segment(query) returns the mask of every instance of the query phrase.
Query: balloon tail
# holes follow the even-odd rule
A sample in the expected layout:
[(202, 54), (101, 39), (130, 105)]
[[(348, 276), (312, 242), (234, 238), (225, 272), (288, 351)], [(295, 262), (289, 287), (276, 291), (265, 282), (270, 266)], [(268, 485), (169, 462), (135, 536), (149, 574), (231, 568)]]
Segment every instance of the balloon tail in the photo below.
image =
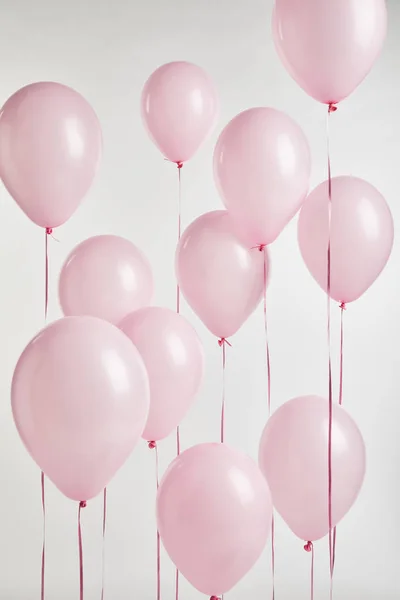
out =
[(310, 600), (314, 600), (314, 547), (311, 541), (308, 541), (306, 545), (304, 547), (305, 551), (311, 553), (311, 558), (310, 577)]
[(227, 344), (231, 346), (230, 342), (224, 338), (220, 338), (218, 341), (219, 346), (222, 348), (222, 393), (221, 412), (220, 435), (220, 442), (224, 444), (225, 430), (225, 382), (226, 360), (226, 352), (225, 345)]
[(78, 509), (78, 541), (79, 563), (79, 570), (80, 600), (84, 600), (84, 580), (83, 559), (83, 547), (82, 540), (81, 517), (81, 510), (86, 507), (86, 501), (80, 501)]
[(327, 157), (328, 179), (328, 238), (327, 261), (327, 331), (328, 353), (328, 375), (329, 397), (329, 411), (328, 434), (328, 515), (329, 537), (330, 580), (330, 600), (332, 600), (333, 584), (333, 551), (332, 528), (332, 435), (333, 413), (332, 373), (331, 346), (331, 319), (330, 315), (331, 295), (331, 222), (332, 200), (332, 175), (331, 170), (330, 147), (329, 118), (331, 113), (337, 110), (336, 106), (329, 103), (327, 117)]
[(103, 497), (103, 510), (102, 539), (102, 581), (101, 600), (104, 600), (105, 578), (105, 548), (106, 528), (107, 506), (107, 488), (104, 488)]
[(45, 600), (45, 553), (46, 531), (46, 516), (45, 493), (45, 476), (43, 472), (41, 472), (41, 500), (42, 504), (43, 526), (43, 537), (42, 546), (41, 569), (41, 600)]

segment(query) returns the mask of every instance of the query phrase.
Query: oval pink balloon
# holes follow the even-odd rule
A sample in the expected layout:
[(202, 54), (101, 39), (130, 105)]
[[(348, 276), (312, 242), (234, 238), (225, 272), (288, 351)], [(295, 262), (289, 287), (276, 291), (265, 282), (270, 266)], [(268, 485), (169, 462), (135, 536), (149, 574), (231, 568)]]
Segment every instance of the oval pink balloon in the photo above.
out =
[(67, 221), (75, 211), (90, 187), (97, 171), (101, 155), (102, 139), (100, 125), (96, 115), (87, 101), (73, 89), (57, 83), (43, 82), (31, 84), (22, 88), (9, 98), (3, 107), (0, 116), (0, 176), (6, 188), (20, 207), (33, 222), (42, 227), (56, 227)]
[(62, 309), (66, 316), (75, 316), (86, 315), (98, 317), (117, 325), (126, 316), (131, 312), (151, 303), (153, 292), (153, 278), (149, 262), (140, 250), (128, 240), (118, 236), (110, 235), (102, 235), (89, 238), (81, 243), (71, 252), (62, 268), (59, 281), (59, 296)]
[[(298, 537), (306, 541), (314, 541), (323, 537), (329, 532), (328, 497), (328, 439), (329, 405), (328, 401), (317, 396), (305, 396), (290, 400), (281, 406), (270, 418), (261, 437), (259, 453), (259, 463), (270, 487), (274, 506), (290, 528)], [(365, 472), (365, 448), (362, 436), (355, 422), (341, 406), (333, 404), (331, 459), (332, 471), (332, 526), (336, 525), (345, 515), (354, 503), (362, 486)]]
[(299, 209), (308, 192), (311, 167), (311, 161), (308, 143), (300, 127), (289, 117), (280, 111), (270, 108), (252, 108), (241, 113), (228, 123), (219, 138), (214, 153), (214, 175), (224, 203), (235, 223), (240, 236), (250, 247), (273, 242)]
[(59, 320), (42, 330), (28, 345), (19, 359), (13, 377), (11, 395), (13, 415), (19, 434), (28, 451), (42, 470), (66, 496), (77, 501), (88, 500), (100, 493), (128, 457), (141, 436), (147, 418), (149, 403), (149, 385), (146, 371), (138, 351), (121, 331), (107, 322), (90, 317), (70, 317)]
[(123, 320), (119, 326), (137, 348), (146, 366), (150, 384), (150, 411), (142, 437), (149, 441), (157, 441), (166, 437), (182, 420), (194, 400), (202, 380), (204, 359), (202, 346), (196, 332), (185, 318), (166, 308), (156, 307), (146, 307), (132, 313)]
[(172, 62), (159, 67), (150, 77), (143, 88), (141, 103), (143, 121), (150, 136), (163, 155), (172, 162), (179, 163), (187, 161), (195, 154), (214, 126), (216, 121), (218, 109), (218, 101), (214, 84), (204, 70), (193, 64), (186, 62)]
[(268, 538), (272, 516), (272, 505), (268, 486), (256, 464), (250, 458), (223, 444), (210, 443), (195, 446), (184, 452), (173, 461), (161, 482), (157, 496), (157, 517), (158, 527), (164, 546), (173, 562), (188, 581), (202, 593), (217, 596), (227, 592), (250, 570), (260, 556)]
[(227, 211), (215, 211), (204, 214), (197, 219), (185, 230), (177, 247), (176, 260), (176, 272), (179, 285), (186, 300), (210, 331), (218, 337), (225, 338), (229, 337), (237, 331), (258, 305), (263, 295), (264, 275), (264, 253), (256, 249), (249, 249), (235, 235), (232, 228), (232, 223)]
[(367, 75), (379, 54), (386, 36), (387, 24), (386, 0), (276, 0), (272, 26), (275, 45), (284, 65), (295, 80), (310, 96), (323, 103), (337, 103), (351, 94)]
[[(384, 198), (372, 185), (361, 179), (348, 176), (332, 178), (332, 191), (330, 237), (330, 295), (335, 300), (346, 303), (356, 300), (367, 290), (380, 274), (387, 262), (393, 246), (394, 228), (391, 212)], [(329, 233), (329, 182), (325, 181), (310, 194), (301, 210), (298, 225), (298, 239), (302, 256), (309, 270), (322, 289), (327, 291), (327, 260)]]

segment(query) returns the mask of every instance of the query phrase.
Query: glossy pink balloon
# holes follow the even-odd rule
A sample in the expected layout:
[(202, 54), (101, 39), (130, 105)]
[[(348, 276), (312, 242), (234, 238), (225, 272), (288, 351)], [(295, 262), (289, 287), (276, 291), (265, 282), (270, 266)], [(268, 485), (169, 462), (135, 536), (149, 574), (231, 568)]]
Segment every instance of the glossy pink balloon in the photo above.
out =
[(9, 98), (3, 107), (0, 116), (0, 175), (6, 188), (20, 207), (33, 222), (42, 227), (56, 227), (67, 221), (77, 208), (93, 182), (100, 161), (102, 142), (100, 124), (92, 108), (82, 96), (72, 89), (61, 84), (49, 82), (42, 82), (28, 85), (18, 91)]
[(100, 493), (128, 457), (141, 436), (147, 418), (149, 403), (149, 387), (147, 374), (139, 353), (123, 333), (107, 322), (91, 317), (68, 317), (52, 323), (37, 335), (28, 345), (21, 356), (14, 372), (11, 395), (13, 415), (19, 434), (29, 453), (43, 471), (66, 496), (77, 501), (88, 500)]
[(164, 546), (173, 562), (188, 581), (202, 593), (218, 596), (229, 591), (251, 568), (260, 556), (269, 535), (272, 516), (272, 506), (269, 488), (262, 474), (253, 460), (224, 444), (209, 443), (195, 446), (184, 452), (173, 461), (161, 482), (157, 496), (157, 517), (158, 527)]
[(386, 36), (387, 22), (386, 0), (276, 0), (272, 26), (275, 45), (284, 65), (295, 80), (310, 96), (323, 103), (337, 103), (351, 94), (367, 75), (379, 54)]
[(240, 236), (250, 247), (273, 242), (300, 207), (308, 192), (311, 167), (311, 161), (308, 143), (300, 127), (289, 117), (280, 111), (270, 108), (253, 108), (240, 113), (223, 130), (217, 143), (214, 154), (214, 171), (216, 182), (223, 200), (235, 223)]
[(151, 75), (144, 87), (141, 100), (143, 121), (151, 138), (164, 156), (172, 162), (179, 163), (189, 160), (197, 151), (214, 126), (216, 121), (218, 109), (218, 101), (216, 91), (213, 83), (209, 77), (199, 66), (186, 62), (171, 62), (160, 67)]
[(249, 249), (235, 236), (229, 214), (225, 211), (213, 211), (205, 214), (198, 218), (185, 230), (177, 247), (176, 260), (176, 272), (181, 291), (192, 308), (211, 332), (218, 337), (227, 338), (237, 331), (258, 305), (263, 295), (264, 275), (264, 253), (256, 249)]
[[(330, 256), (330, 295), (335, 300), (346, 303), (358, 299), (373, 283), (385, 266), (390, 255), (393, 243), (394, 231), (393, 221), (390, 210), (384, 198), (372, 185), (361, 179), (347, 176), (332, 178), (332, 192), (330, 238), (331, 245)], [(310, 194), (301, 210), (298, 225), (298, 239), (302, 256), (310, 272), (322, 288), (327, 292), (327, 261), (329, 230), (329, 183), (325, 181)]]
[(131, 312), (151, 303), (153, 292), (153, 279), (150, 265), (146, 258), (136, 246), (128, 240), (118, 236), (110, 235), (101, 235), (86, 239), (74, 249), (68, 257), (61, 271), (59, 282), (59, 296), (62, 309), (66, 316), (90, 315), (98, 317), (118, 325), (121, 320)]
[[(281, 406), (268, 421), (261, 438), (259, 453), (259, 464), (270, 486), (274, 506), (290, 528), (297, 536), (306, 541), (314, 541), (323, 537), (329, 532), (328, 499), (328, 427), (329, 405), (328, 401), (317, 396), (305, 396), (290, 400)], [(354, 503), (362, 486), (365, 472), (365, 448), (362, 436), (355, 422), (341, 406), (334, 404), (333, 409), (331, 458), (332, 470), (332, 526), (336, 525), (345, 515)]]
[(150, 441), (157, 441), (167, 436), (181, 421), (194, 400), (202, 380), (204, 359), (202, 345), (194, 329), (184, 317), (166, 308), (156, 307), (146, 307), (132, 313), (121, 322), (120, 327), (138, 349), (146, 367), (150, 384), (150, 411), (142, 437)]

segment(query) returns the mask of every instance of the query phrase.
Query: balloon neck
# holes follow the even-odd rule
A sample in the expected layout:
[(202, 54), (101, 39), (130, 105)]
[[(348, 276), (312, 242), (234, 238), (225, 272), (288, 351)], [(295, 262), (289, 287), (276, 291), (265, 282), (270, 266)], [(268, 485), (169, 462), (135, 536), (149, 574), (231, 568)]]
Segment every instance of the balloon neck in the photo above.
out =
[(231, 344), (226, 338), (222, 337), (219, 339), (218, 340), (218, 345), (221, 347), (225, 344), (229, 345), (230, 347), (232, 346)]
[(342, 310), (346, 310), (347, 306), (346, 308), (346, 303), (344, 302), (343, 301), (340, 305), (340, 309)]
[(86, 508), (87, 504), (87, 502), (85, 501), (80, 501), (79, 506), (82, 510), (82, 508)]
[(336, 103), (329, 103), (328, 106), (328, 113), (331, 113), (337, 111), (337, 107), (338, 108), (335, 104)]
[(49, 227), (46, 227), (46, 234), (48, 235), (52, 235), (53, 231), (53, 229)]
[(183, 167), (183, 162), (181, 161), (177, 161), (176, 164), (177, 164), (177, 168), (180, 169)]
[(311, 541), (308, 541), (304, 546), (304, 550), (307, 552), (311, 552), (313, 549), (313, 545)]
[(156, 448), (156, 442), (154, 441), (148, 441), (148, 447), (149, 449), (153, 449)]

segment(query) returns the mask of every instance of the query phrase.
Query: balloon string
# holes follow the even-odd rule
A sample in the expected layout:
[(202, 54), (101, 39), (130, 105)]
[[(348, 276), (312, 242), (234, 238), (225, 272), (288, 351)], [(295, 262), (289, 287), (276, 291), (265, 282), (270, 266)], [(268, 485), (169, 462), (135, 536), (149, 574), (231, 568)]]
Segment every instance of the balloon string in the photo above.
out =
[(221, 412), (220, 435), (220, 442), (224, 444), (225, 430), (225, 381), (226, 359), (226, 354), (225, 345), (227, 344), (231, 346), (230, 342), (224, 338), (220, 338), (218, 341), (219, 346), (222, 348), (222, 393)]
[(84, 600), (84, 581), (83, 560), (83, 547), (82, 540), (81, 517), (81, 510), (86, 507), (86, 501), (80, 501), (78, 508), (78, 545), (79, 557), (80, 591), (80, 600)]
[(41, 472), (41, 500), (42, 504), (43, 526), (43, 537), (42, 546), (41, 569), (41, 600), (44, 600), (45, 596), (45, 552), (46, 530), (46, 516), (45, 493), (45, 476), (43, 472)]
[(103, 495), (103, 516), (102, 535), (103, 539), (102, 540), (102, 581), (101, 600), (104, 600), (105, 578), (105, 548), (106, 528), (107, 506), (107, 488), (104, 488)]
[(314, 600), (314, 547), (311, 541), (309, 541), (305, 544), (304, 549), (305, 551), (311, 553), (311, 559), (310, 578), (310, 600)]
[(330, 600), (332, 600), (333, 584), (333, 551), (332, 528), (332, 435), (333, 413), (332, 373), (331, 344), (331, 319), (330, 315), (331, 293), (331, 222), (332, 200), (332, 180), (330, 152), (330, 142), (329, 119), (331, 113), (337, 110), (336, 106), (329, 104), (327, 115), (327, 157), (328, 179), (328, 238), (327, 261), (327, 331), (328, 353), (328, 374), (329, 396), (329, 412), (328, 435), (328, 515), (329, 537), (330, 580)]
[[(183, 166), (183, 162), (177, 162), (178, 174), (178, 244), (181, 237), (181, 198), (182, 194), (181, 177), (181, 170)], [(179, 571), (180, 570), (176, 569), (175, 584), (175, 600), (179, 600)], [(180, 288), (179, 283), (177, 283), (176, 298), (176, 312), (180, 315)], [(180, 453), (180, 430), (178, 425), (176, 429), (176, 453), (178, 457)]]
[[(157, 528), (157, 569), (156, 567), (157, 575), (157, 600), (161, 600), (161, 545), (160, 534)], [(159, 464), (158, 449), (157, 445), (155, 441), (148, 441), (148, 447), (155, 450), (155, 463), (156, 483), (156, 487), (158, 491), (159, 485)]]

